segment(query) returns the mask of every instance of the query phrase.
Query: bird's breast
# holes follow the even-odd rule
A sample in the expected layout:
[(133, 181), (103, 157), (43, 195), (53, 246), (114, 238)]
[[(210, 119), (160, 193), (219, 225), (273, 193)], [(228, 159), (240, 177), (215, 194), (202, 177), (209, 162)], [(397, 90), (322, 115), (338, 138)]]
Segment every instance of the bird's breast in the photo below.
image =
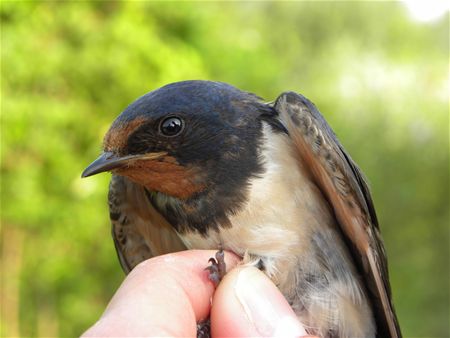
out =
[(290, 266), (298, 263), (302, 256), (308, 256), (311, 235), (320, 227), (332, 225), (334, 221), (329, 206), (316, 186), (311, 180), (308, 171), (296, 157), (289, 137), (281, 133), (274, 133), (268, 125), (264, 125), (263, 141), (261, 151), (264, 168), (263, 174), (250, 180), (246, 201), (239, 211), (228, 216), (230, 226), (222, 226), (209, 230), (205, 236), (195, 232), (187, 232), (180, 236), (188, 248), (205, 249), (224, 248), (250, 260), (262, 260), (268, 274), (275, 277), (277, 271), (290, 270)]
[(265, 272), (277, 286), (293, 308), (301, 322), (314, 329), (310, 332), (324, 336), (333, 331), (342, 333), (341, 337), (374, 337), (373, 316), (362, 286), (347, 249), (339, 234), (339, 229), (329, 204), (311, 178), (306, 163), (296, 156), (289, 137), (281, 133), (273, 133), (268, 127), (264, 127), (264, 140), (261, 152), (264, 163), (264, 174), (251, 179), (245, 205), (237, 212), (229, 215), (226, 225), (211, 228), (203, 235), (197, 232), (185, 232), (181, 237), (187, 248), (212, 249), (222, 248), (233, 252), (243, 257), (243, 264), (262, 266)]

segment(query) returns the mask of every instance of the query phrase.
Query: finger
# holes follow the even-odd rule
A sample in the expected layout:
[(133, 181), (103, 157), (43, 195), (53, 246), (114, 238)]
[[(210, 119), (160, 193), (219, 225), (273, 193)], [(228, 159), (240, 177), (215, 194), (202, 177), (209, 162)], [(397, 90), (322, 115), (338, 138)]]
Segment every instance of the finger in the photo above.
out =
[[(206, 319), (210, 311), (211, 301), (215, 286), (208, 280), (208, 273), (205, 269), (209, 258), (214, 256), (215, 251), (197, 250), (190, 250), (156, 257), (143, 262), (134, 268), (126, 278), (113, 297), (99, 321), (83, 335), (87, 336), (196, 336), (196, 322)], [(231, 269), (238, 261), (238, 257), (226, 251), (225, 258), (227, 264)]]
[(253, 267), (243, 267), (234, 269), (225, 276), (215, 293), (211, 313), (211, 331), (213, 337), (233, 337), (264, 336), (297, 337), (307, 335), (305, 330), (298, 320), (295, 314), (281, 293), (268, 277), (259, 270)]

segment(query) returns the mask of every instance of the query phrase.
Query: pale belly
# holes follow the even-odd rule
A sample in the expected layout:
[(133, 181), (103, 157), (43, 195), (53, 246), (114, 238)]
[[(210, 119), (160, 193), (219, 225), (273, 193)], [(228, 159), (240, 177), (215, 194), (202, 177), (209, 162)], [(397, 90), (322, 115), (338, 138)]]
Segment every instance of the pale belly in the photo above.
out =
[(337, 229), (336, 221), (326, 200), (293, 155), (277, 151), (283, 148), (291, 148), (287, 137), (274, 135), (267, 141), (263, 154), (266, 160), (266, 170), (263, 176), (252, 180), (249, 188), (247, 202), (240, 212), (229, 216), (229, 225), (209, 230), (206, 236), (191, 232), (179, 236), (189, 249), (223, 249), (231, 251), (244, 258), (242, 264), (262, 265), (265, 272), (279, 288), (298, 315), (300, 321), (314, 334), (321, 336), (358, 337), (373, 337), (375, 333), (372, 313), (351, 259)]

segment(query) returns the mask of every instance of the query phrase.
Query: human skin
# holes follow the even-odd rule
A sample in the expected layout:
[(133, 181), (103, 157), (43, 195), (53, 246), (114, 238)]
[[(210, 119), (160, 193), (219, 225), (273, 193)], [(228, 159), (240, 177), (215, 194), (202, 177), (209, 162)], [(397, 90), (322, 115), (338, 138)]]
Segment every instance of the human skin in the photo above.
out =
[(191, 250), (156, 257), (143, 262), (133, 269), (116, 292), (100, 319), (84, 333), (82, 337), (139, 336), (154, 336), (195, 337), (197, 329), (196, 323), (211, 316), (211, 333), (213, 337), (251, 337), (265, 336), (296, 337), (307, 336), (306, 332), (283, 296), (265, 274), (253, 267), (236, 266), (240, 259), (231, 253), (225, 252), (225, 260), (229, 271), (216, 289), (214, 285), (208, 278), (208, 272), (205, 268), (210, 257), (214, 257), (215, 251), (209, 250)]

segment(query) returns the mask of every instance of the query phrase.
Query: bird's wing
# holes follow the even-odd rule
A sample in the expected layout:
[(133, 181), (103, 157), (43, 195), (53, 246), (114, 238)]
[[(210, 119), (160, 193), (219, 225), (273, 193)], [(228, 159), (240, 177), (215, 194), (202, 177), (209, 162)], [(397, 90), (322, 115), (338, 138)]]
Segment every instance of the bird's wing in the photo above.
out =
[(380, 236), (376, 214), (369, 190), (361, 171), (346, 152), (330, 127), (318, 110), (308, 99), (294, 92), (287, 92), (280, 95), (274, 105), (274, 109), (278, 112), (280, 120), (287, 130), (302, 161), (306, 162), (316, 183), (331, 204), (346, 242), (360, 272), (364, 276), (368, 291), (372, 300), (377, 327), (377, 337), (401, 337), (401, 333), (391, 298), (391, 294), (387, 268), (387, 261), (382, 241)]
[(146, 193), (143, 187), (121, 176), (113, 175), (110, 183), (108, 199), (109, 203), (110, 217), (112, 225), (112, 235), (120, 262), (125, 273), (129, 273), (136, 265), (145, 260), (152, 257), (167, 253), (185, 250), (186, 248), (170, 225), (161, 214), (156, 211), (147, 198)]

